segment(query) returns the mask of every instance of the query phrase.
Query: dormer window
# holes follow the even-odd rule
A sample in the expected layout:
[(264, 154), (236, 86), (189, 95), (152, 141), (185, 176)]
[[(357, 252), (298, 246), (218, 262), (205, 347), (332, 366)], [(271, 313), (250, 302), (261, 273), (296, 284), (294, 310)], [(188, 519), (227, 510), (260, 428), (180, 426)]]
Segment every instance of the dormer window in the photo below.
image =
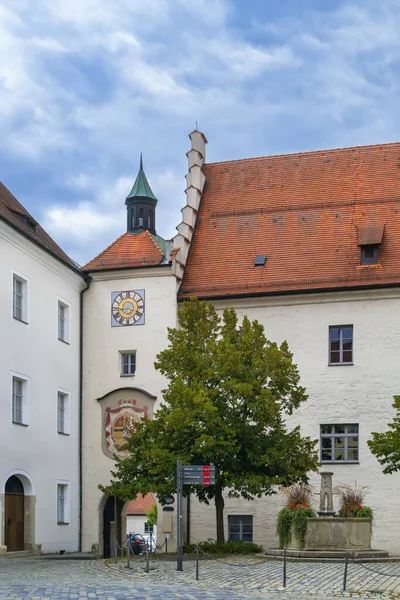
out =
[(361, 247), (361, 254), (360, 265), (367, 265), (378, 264), (379, 252), (379, 245), (366, 245)]

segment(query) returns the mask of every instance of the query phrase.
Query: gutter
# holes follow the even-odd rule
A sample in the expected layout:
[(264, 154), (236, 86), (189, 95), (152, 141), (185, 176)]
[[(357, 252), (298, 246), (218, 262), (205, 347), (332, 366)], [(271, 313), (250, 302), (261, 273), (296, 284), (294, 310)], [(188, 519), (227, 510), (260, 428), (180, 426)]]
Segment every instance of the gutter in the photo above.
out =
[(87, 275), (85, 278), (86, 287), (80, 293), (80, 328), (79, 351), (79, 543), (78, 548), (79, 552), (82, 552), (83, 525), (83, 438), (83, 360), (83, 295), (89, 288), (92, 281), (91, 277)]
[(217, 300), (224, 300), (248, 298), (270, 297), (289, 296), (307, 294), (314, 294), (334, 292), (359, 291), (381, 289), (391, 289), (400, 287), (400, 282), (396, 282), (394, 283), (368, 284), (361, 284), (349, 286), (341, 286), (318, 288), (310, 288), (294, 290), (288, 290), (264, 292), (247, 292), (231, 294), (230, 293), (222, 294), (203, 294), (194, 292), (184, 296), (178, 294), (178, 303), (182, 303), (189, 300), (194, 297), (200, 300), (212, 301)]

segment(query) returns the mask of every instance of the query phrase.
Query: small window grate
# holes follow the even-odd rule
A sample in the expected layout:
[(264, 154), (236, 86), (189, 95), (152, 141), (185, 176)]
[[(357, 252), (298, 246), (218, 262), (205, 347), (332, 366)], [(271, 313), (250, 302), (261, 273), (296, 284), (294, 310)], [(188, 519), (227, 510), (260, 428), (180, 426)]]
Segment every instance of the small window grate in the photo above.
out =
[(379, 252), (379, 245), (366, 245), (361, 247), (361, 257), (360, 264), (365, 265), (378, 264)]
[(266, 256), (264, 255), (257, 255), (255, 258), (254, 266), (264, 266), (266, 261)]

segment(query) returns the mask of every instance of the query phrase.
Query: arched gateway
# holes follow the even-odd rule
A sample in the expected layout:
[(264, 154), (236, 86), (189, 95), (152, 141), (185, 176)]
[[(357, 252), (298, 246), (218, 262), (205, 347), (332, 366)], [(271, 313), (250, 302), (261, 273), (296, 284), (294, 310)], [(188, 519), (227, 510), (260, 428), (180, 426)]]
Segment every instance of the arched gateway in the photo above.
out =
[(36, 500), (32, 483), (29, 477), (26, 473), (18, 472), (13, 472), (8, 477), (4, 486), (4, 534), (3, 539), (8, 551), (20, 551), (33, 548), (35, 541), (35, 504)]

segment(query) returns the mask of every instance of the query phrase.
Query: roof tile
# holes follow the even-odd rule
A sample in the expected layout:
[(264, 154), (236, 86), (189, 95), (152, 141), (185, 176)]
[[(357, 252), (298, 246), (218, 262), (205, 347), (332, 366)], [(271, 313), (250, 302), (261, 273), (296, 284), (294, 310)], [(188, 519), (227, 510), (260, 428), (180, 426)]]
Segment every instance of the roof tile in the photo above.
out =
[[(400, 283), (400, 143), (248, 159), (204, 165), (206, 182), (180, 293), (180, 299), (192, 296), (210, 297), (260, 293), (273, 293), (376, 284)], [(380, 268), (360, 267), (360, 254), (358, 233), (362, 230), (374, 233), (374, 239), (384, 231), (379, 253)], [(266, 255), (265, 267), (254, 267), (255, 255)]]
[(79, 269), (78, 265), (73, 261), (66, 254), (37, 222), (23, 206), (0, 181), (0, 218), (16, 229), (26, 237), (69, 266), (75, 270)]
[(89, 271), (127, 267), (152, 266), (160, 264), (163, 260), (164, 256), (162, 251), (151, 234), (146, 230), (138, 234), (128, 233), (123, 234), (102, 252), (83, 267), (83, 271)]

